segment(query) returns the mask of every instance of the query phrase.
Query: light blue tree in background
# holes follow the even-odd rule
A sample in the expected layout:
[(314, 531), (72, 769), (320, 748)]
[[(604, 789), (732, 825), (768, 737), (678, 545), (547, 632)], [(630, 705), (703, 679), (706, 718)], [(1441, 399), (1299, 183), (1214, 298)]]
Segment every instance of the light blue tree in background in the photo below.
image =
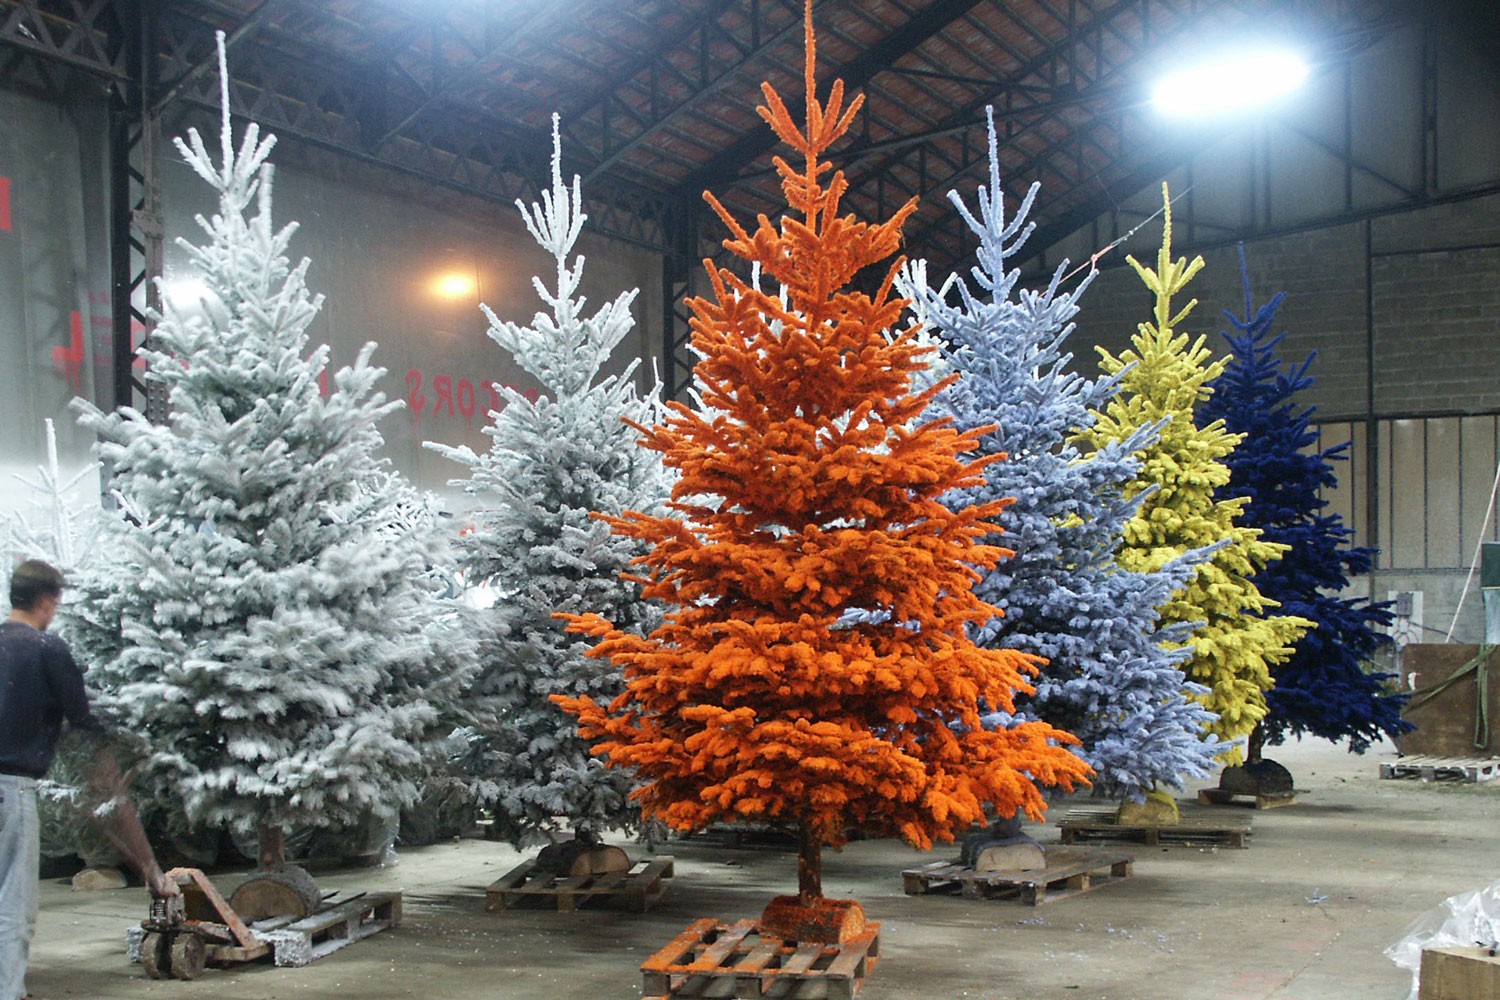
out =
[[(933, 415), (951, 416), (961, 431), (991, 424), (981, 451), (1008, 456), (987, 466), (984, 485), (947, 498), (954, 508), (1013, 496), (998, 520), (1005, 534), (994, 541), (1016, 552), (987, 573), (975, 593), (1006, 612), (980, 629), (976, 639), (985, 646), (1014, 648), (1046, 658), (1033, 695), (1018, 702), (1018, 715), (1039, 718), (1080, 738), (1078, 753), (1096, 770), (1095, 793), (1139, 801), (1157, 785), (1180, 788), (1181, 776), (1207, 775), (1222, 748), (1202, 731), (1212, 716), (1187, 697), (1195, 689), (1178, 667), (1187, 651), (1163, 646), (1185, 640), (1190, 627), (1158, 628), (1157, 610), (1207, 553), (1195, 553), (1155, 573), (1130, 572), (1117, 565), (1114, 556), (1124, 525), (1140, 501), (1123, 499), (1122, 487), (1139, 468), (1131, 453), (1154, 438), (1159, 426), (1085, 456), (1070, 441), (1117, 390), (1117, 378), (1086, 379), (1069, 369), (1073, 356), (1062, 349), (1092, 273), (1072, 292), (1062, 290), (1065, 261), (1042, 290), (1019, 289), (1019, 270), (1005, 268), (1035, 227), (1026, 220), (1039, 186), (1033, 184), (1012, 219), (1005, 220), (992, 111), (990, 112), (990, 186), (978, 188), (975, 214), (955, 191), (948, 196), (979, 241), (972, 285), (960, 279), (934, 290), (921, 268), (908, 268), (902, 289), (941, 344), (941, 367), (960, 377), (933, 402)], [(1011, 720), (997, 712), (987, 721), (1004, 726)]]
[(621, 690), (622, 678), (609, 661), (586, 658), (592, 640), (567, 633), (554, 614), (596, 612), (623, 627), (649, 633), (660, 615), (625, 575), (642, 547), (591, 516), (595, 512), (618, 515), (627, 510), (660, 513), (671, 492), (672, 478), (657, 454), (637, 447), (638, 427), (655, 423), (656, 397), (637, 392), (634, 361), (622, 373), (601, 375), (601, 370), (633, 325), (630, 309), (636, 290), (625, 291), (590, 316), (579, 291), (585, 258), (571, 257), (585, 219), (577, 177), (569, 188), (562, 178), (556, 117), (550, 188), (536, 205), (517, 204), (532, 236), (557, 262), (553, 289), (537, 277), (532, 281), (545, 306), (527, 327), (499, 319), (486, 305), (490, 337), (542, 385), (535, 399), (502, 385), (502, 407), (485, 430), (493, 442), (485, 454), (430, 442), (426, 446), (469, 467), (469, 479), (454, 481), (476, 500), (472, 528), (460, 541), (460, 564), (469, 582), (487, 582), (498, 600), (480, 625), (485, 651), (468, 707), (483, 718), (471, 735), (470, 763), (478, 799), (493, 809), (500, 834), (518, 845), (542, 840), (566, 824), (586, 843), (608, 828), (629, 828), (639, 822), (639, 809), (627, 799), (632, 783), (630, 773), (607, 768), (578, 737), (574, 721), (549, 701), (551, 694), (586, 695), (606, 704)]

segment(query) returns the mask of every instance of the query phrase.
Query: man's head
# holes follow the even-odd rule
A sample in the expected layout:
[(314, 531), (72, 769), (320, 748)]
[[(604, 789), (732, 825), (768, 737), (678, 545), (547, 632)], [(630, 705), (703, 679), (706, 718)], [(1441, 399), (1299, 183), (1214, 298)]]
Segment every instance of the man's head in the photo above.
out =
[(56, 568), (41, 560), (27, 560), (19, 565), (12, 574), (9, 597), (13, 610), (25, 614), (35, 627), (44, 631), (54, 617), (65, 583), (63, 575)]

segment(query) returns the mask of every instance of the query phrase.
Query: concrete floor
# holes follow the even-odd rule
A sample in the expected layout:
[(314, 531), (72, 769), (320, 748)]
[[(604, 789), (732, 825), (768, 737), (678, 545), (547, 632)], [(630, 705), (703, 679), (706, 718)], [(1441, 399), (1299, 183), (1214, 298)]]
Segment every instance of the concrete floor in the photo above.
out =
[[(863, 1000), (942, 998), (1056, 1000), (1401, 1000), (1409, 977), (1381, 954), (1415, 916), (1451, 895), (1500, 878), (1500, 781), (1472, 786), (1378, 779), (1378, 763), (1395, 757), (1388, 745), (1359, 758), (1324, 742), (1308, 742), (1274, 749), (1305, 792), (1294, 807), (1253, 812), (1254, 835), (1248, 850), (1138, 847), (1134, 877), (1090, 893), (1032, 908), (1010, 901), (903, 895), (900, 869), (957, 854), (950, 846), (924, 857), (895, 842), (860, 842), (825, 858), (825, 892), (858, 898), (882, 928), (882, 959), (859, 994)], [(489, 842), (467, 841), (404, 851), (395, 866), (322, 875), (324, 888), (403, 890), (406, 919), (399, 929), (373, 936), (301, 970), (259, 965), (210, 971), (194, 983), (149, 981), (123, 958), (124, 928), (143, 917), (147, 899), (139, 889), (75, 894), (64, 881), (46, 883), (29, 986), (39, 998), (208, 998), (263, 1000), (324, 997), (555, 1000), (625, 1000), (640, 997), (639, 963), (698, 917), (753, 918), (771, 895), (795, 889), (794, 857), (765, 847), (732, 849), (700, 842), (672, 842), (678, 877), (647, 915), (589, 909), (572, 915), (538, 910), (486, 913), (482, 888), (520, 860), (518, 853)], [(1044, 844), (1057, 841), (1057, 830), (1049, 825), (1031, 829)]]

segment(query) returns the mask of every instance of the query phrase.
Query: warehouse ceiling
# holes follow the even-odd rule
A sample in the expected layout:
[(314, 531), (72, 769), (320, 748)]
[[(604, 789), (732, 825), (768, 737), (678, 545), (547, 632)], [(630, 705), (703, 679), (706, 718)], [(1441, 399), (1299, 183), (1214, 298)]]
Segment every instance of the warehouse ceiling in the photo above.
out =
[[(769, 81), (796, 107), (803, 56), (802, 0), (0, 0), (0, 37), (10, 48), (128, 81), (146, 81), (132, 99), (159, 113), (177, 102), (217, 103), (212, 32), (222, 29), (229, 37), (233, 109), (273, 130), (505, 202), (536, 191), (548, 158), (551, 114), (561, 115), (566, 166), (584, 177), (596, 229), (670, 254), (697, 257), (702, 192), (708, 188), (741, 217), (776, 211), (782, 201), (771, 165), (776, 140), (755, 113), (762, 80)], [(963, 257), (968, 244), (943, 196), (984, 180), (986, 105), (996, 108), (1003, 178), (1018, 192), (1040, 180), (1035, 250), (1091, 220), (1187, 158), (1214, 134), (1167, 132), (1144, 100), (1150, 78), (1199, 45), (1266, 34), (1290, 35), (1311, 46), (1316, 64), (1331, 66), (1374, 43), (1400, 16), (1386, 0), (814, 0), (821, 87), (838, 78), (867, 100), (855, 129), (834, 153), (852, 183), (846, 206), (866, 218), (881, 218), (914, 196), (921, 207), (907, 229), (909, 249), (941, 266)]]

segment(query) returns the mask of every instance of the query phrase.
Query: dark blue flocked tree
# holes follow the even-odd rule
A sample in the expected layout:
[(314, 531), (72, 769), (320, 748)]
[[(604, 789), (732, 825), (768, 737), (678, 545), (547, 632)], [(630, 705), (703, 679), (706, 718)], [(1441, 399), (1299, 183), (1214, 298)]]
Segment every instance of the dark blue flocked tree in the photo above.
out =
[(1225, 461), (1231, 470), (1231, 482), (1221, 491), (1225, 496), (1248, 497), (1243, 523), (1261, 530), (1263, 540), (1288, 545), (1286, 554), (1253, 577), (1262, 595), (1281, 603), (1276, 614), (1301, 616), (1316, 623), (1295, 645), (1293, 656), (1272, 668), (1275, 686), (1267, 692), (1268, 714), (1251, 734), (1247, 760), (1259, 762), (1263, 744), (1280, 744), (1288, 734), (1310, 734), (1334, 741), (1348, 738), (1352, 752), (1361, 753), (1383, 735), (1395, 736), (1412, 728), (1399, 717), (1405, 698), (1390, 687), (1393, 675), (1372, 671), (1371, 659), (1390, 637), (1380, 630), (1392, 622), (1387, 603), (1342, 596), (1352, 577), (1370, 570), (1374, 549), (1351, 545), (1352, 533), (1320, 493), (1337, 485), (1332, 462), (1347, 459), (1348, 442), (1322, 449), (1311, 423), (1314, 408), (1295, 405), (1293, 396), (1313, 383), (1309, 371), (1316, 354), (1284, 367), (1276, 352), (1286, 333), (1273, 333), (1276, 313), (1286, 296), (1282, 292), (1258, 308), (1254, 306), (1242, 246), (1239, 257), (1245, 290), (1245, 316), (1223, 311), (1235, 330), (1223, 334), (1234, 358), (1213, 385), (1213, 396), (1198, 410), (1201, 423), (1223, 418), (1228, 429), (1245, 439)]
[[(990, 185), (977, 191), (977, 217), (955, 192), (949, 197), (979, 241), (973, 288), (956, 279), (956, 296), (929, 287), (922, 267), (908, 269), (902, 290), (943, 351), (940, 367), (959, 372), (960, 378), (934, 401), (932, 415), (951, 416), (961, 431), (991, 424), (980, 452), (1009, 456), (986, 467), (984, 484), (944, 498), (955, 509), (1015, 497), (996, 520), (1006, 532), (997, 542), (1016, 552), (987, 573), (974, 592), (1006, 613), (979, 629), (975, 639), (983, 646), (1013, 648), (1046, 658), (1032, 695), (1018, 710), (1073, 733), (1082, 741), (1078, 753), (1096, 770), (1096, 792), (1139, 801), (1157, 785), (1180, 787), (1180, 776), (1206, 774), (1223, 748), (1203, 730), (1215, 717), (1188, 697), (1205, 689), (1186, 681), (1178, 665), (1189, 651), (1180, 647), (1192, 625), (1159, 630), (1157, 609), (1187, 578), (1206, 552), (1177, 560), (1159, 572), (1132, 572), (1115, 564), (1115, 549), (1140, 500), (1124, 500), (1122, 487), (1139, 469), (1133, 454), (1160, 433), (1156, 424), (1085, 457), (1069, 441), (1117, 391), (1118, 376), (1087, 380), (1072, 371), (1063, 346), (1088, 278), (1074, 292), (1061, 291), (1064, 263), (1042, 291), (1017, 289), (1019, 273), (1005, 265), (1034, 229), (1025, 221), (1038, 187), (1033, 185), (1011, 221), (1005, 220), (990, 115)], [(1009, 718), (997, 713), (986, 721), (1005, 726)]]

